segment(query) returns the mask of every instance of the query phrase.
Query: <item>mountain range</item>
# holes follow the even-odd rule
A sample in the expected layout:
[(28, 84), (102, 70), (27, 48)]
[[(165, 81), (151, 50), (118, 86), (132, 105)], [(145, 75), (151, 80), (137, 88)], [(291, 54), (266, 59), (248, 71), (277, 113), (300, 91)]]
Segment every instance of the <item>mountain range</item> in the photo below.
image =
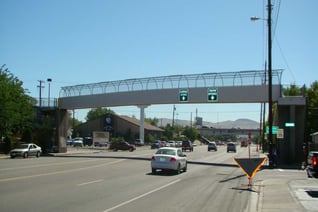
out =
[[(228, 129), (234, 128), (247, 129), (259, 129), (260, 127), (260, 123), (253, 120), (247, 119), (238, 119), (234, 121), (232, 121), (230, 120), (216, 123), (203, 121), (202, 127)], [(195, 121), (192, 121), (192, 124), (189, 120), (185, 120), (175, 119), (174, 122), (175, 125), (188, 126), (193, 126), (195, 125)], [(165, 126), (168, 124), (172, 125), (172, 119), (162, 118), (163, 119), (159, 119), (158, 127), (159, 126)]]

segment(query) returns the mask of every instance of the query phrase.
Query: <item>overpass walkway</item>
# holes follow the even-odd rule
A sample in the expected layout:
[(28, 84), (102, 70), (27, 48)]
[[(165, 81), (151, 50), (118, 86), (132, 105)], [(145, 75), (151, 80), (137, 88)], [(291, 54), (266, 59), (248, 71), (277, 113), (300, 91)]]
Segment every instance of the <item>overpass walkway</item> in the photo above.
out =
[[(267, 73), (263, 70), (259, 71), (254, 70), (250, 71), (194, 74), (184, 75), (175, 75), (155, 77), (130, 79), (114, 81), (109, 81), (96, 83), (75, 85), (62, 87), (60, 91), (59, 103), (59, 107), (65, 109), (76, 109), (102, 107), (143, 105), (162, 104), (193, 103), (252, 103), (267, 102), (268, 98)], [(276, 101), (281, 95), (281, 80), (283, 69), (272, 70), (272, 83), (273, 101)], [(216, 93), (218, 99), (208, 99), (208, 94), (211, 90)], [(180, 99), (183, 94), (184, 99)]]

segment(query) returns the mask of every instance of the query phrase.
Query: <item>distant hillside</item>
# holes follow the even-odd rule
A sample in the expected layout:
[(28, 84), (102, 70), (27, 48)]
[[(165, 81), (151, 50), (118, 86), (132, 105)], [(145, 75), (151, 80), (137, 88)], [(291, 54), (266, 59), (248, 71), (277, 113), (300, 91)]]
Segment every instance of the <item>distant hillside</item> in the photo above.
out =
[[(238, 119), (234, 121), (225, 121), (216, 123), (210, 122), (203, 122), (203, 126), (217, 128), (227, 129), (231, 128), (250, 129), (258, 129), (260, 126), (259, 122), (254, 121), (249, 119)], [(159, 119), (159, 124), (158, 122), (159, 127), (161, 126), (165, 126), (168, 124), (172, 125), (172, 119), (168, 119), (164, 118), (163, 119)], [(185, 120), (181, 120), (177, 119), (179, 120), (175, 120), (175, 124), (183, 126), (189, 126), (191, 125), (190, 121)], [(193, 120), (192, 125), (196, 124), (195, 123)]]

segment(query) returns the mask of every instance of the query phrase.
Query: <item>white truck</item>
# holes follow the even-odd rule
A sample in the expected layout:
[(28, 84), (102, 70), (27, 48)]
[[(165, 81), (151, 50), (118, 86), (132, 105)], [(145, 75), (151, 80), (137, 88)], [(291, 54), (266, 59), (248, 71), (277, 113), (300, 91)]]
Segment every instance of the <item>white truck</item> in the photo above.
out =
[(103, 131), (93, 131), (93, 145), (96, 147), (106, 147), (109, 141), (109, 132)]

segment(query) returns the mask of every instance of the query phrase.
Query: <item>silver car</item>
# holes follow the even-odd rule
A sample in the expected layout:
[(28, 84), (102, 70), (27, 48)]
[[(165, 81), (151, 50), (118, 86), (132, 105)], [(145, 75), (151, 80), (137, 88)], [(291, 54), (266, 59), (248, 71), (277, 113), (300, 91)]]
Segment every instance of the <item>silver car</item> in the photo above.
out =
[(33, 156), (40, 157), (42, 151), (41, 147), (37, 146), (36, 144), (30, 143), (28, 144), (19, 144), (21, 145), (17, 148), (11, 150), (10, 153), (10, 157), (13, 158), (17, 157), (18, 156), (26, 158), (29, 156)]
[(151, 160), (151, 164), (152, 174), (156, 174), (157, 169), (158, 170), (166, 171), (164, 170), (174, 171), (178, 175), (181, 171), (186, 172), (187, 170), (187, 158), (185, 154), (181, 151), (181, 149), (170, 147), (163, 147), (159, 149), (158, 149), (156, 153), (152, 156)]

